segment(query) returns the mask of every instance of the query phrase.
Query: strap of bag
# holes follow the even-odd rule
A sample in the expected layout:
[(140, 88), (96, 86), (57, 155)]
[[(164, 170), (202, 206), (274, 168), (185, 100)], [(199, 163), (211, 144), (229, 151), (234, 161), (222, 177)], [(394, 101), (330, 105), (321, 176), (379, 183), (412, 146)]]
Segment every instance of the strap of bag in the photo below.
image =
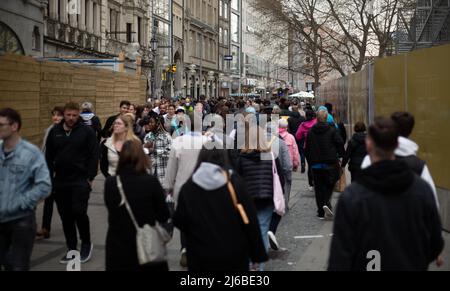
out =
[(276, 160), (274, 155), (272, 151), (271, 153), (272, 157), (272, 164), (273, 174), (277, 174), (278, 172), (276, 164)]
[(245, 225), (248, 225), (249, 224), (249, 220), (244, 208), (238, 201), (236, 193), (231, 181), (231, 180), (228, 175), (227, 172), (224, 171), (224, 175), (226, 176), (228, 182), (227, 183), (228, 190), (232, 199), (234, 205), (240, 214), (243, 221)]
[(119, 175), (118, 177), (117, 175), (116, 179), (119, 192), (122, 198), (122, 202), (121, 205), (124, 204), (136, 229), (137, 231), (139, 228), (139, 226), (135, 218), (127, 199), (124, 191), (123, 186)]

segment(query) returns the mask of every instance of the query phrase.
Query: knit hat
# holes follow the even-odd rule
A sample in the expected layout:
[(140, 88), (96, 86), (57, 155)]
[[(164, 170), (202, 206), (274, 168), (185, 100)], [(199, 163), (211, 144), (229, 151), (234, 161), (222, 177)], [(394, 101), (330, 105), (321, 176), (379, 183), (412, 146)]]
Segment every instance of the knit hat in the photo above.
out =
[(288, 121), (285, 119), (280, 119), (279, 122), (279, 127), (282, 128), (287, 128), (288, 126)]

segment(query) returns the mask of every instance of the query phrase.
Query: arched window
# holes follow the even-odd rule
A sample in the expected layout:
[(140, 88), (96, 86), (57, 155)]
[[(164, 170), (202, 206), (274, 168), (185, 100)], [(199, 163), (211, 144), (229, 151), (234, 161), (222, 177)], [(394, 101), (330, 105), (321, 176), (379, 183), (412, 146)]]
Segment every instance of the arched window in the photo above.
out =
[(34, 27), (32, 37), (32, 49), (38, 51), (40, 51), (41, 42), (41, 38), (39, 30), (39, 27), (35, 26)]
[(15, 54), (25, 55), (23, 47), (19, 39), (12, 29), (2, 22), (0, 22), (0, 52), (5, 52)]

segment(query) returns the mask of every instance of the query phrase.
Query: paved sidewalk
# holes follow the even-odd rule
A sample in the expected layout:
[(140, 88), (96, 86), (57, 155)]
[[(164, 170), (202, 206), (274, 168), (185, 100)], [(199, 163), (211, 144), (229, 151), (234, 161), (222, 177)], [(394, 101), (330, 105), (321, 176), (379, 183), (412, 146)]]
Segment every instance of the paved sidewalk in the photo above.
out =
[[(266, 271), (326, 271), (333, 224), (332, 222), (322, 221), (316, 218), (316, 208), (314, 192), (308, 190), (306, 176), (295, 173), (293, 182), (291, 198), (289, 203), (290, 211), (282, 220), (277, 233), (277, 237), (282, 249), (276, 252), (270, 251), (269, 255), (271, 259), (266, 265)], [(86, 264), (82, 265), (82, 271), (101, 271), (105, 269), (105, 244), (108, 225), (107, 220), (107, 211), (103, 201), (103, 191), (104, 177), (98, 176), (94, 183), (88, 210), (91, 223), (91, 232), (94, 245), (94, 251), (92, 260)], [(32, 257), (31, 268), (35, 271), (66, 271), (66, 265), (59, 264), (59, 259), (66, 253), (66, 248), (60, 218), (55, 205), (52, 226), (52, 237), (48, 240), (38, 240), (35, 245)], [(168, 246), (168, 258), (170, 271), (181, 271), (185, 270), (179, 265), (180, 253), (180, 246), (179, 233), (176, 229), (173, 239)], [(432, 265), (430, 270), (443, 270), (450, 271), (450, 234), (446, 233), (446, 249), (444, 253), (446, 257), (446, 265), (439, 269)], [(43, 205), (39, 205), (37, 213), (38, 227), (41, 222)], [(334, 194), (333, 199), (333, 206), (337, 201), (338, 195)]]

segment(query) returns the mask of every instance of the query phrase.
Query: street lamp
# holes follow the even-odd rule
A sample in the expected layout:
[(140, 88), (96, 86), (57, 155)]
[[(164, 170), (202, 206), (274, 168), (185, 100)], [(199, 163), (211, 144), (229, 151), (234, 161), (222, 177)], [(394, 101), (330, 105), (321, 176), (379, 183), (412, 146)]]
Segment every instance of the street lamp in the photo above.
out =
[(196, 90), (196, 81), (195, 83), (196, 77), (195, 78), (196, 72), (196, 68), (198, 67), (194, 64), (191, 64), (189, 67), (190, 78), (192, 75), (193, 79), (193, 86), (191, 86), (190, 82), (188, 82), (189, 86), (189, 94), (191, 98), (193, 97), (195, 93), (191, 91), (191, 87), (194, 87), (194, 90)]
[(213, 71), (209, 71), (208, 74), (208, 81), (210, 81), (211, 85), (210, 83), (210, 87), (209, 89), (207, 85), (207, 92), (208, 98), (211, 98), (213, 94), (213, 82), (215, 78), (214, 74), (216, 73)]
[(157, 65), (158, 49), (158, 40), (155, 33), (154, 33), (152, 38), (151, 41), (151, 47), (153, 59), (153, 64), (151, 72), (151, 88), (152, 92), (151, 93), (152, 99), (155, 99), (156, 97), (155, 93), (156, 89), (156, 69)]

